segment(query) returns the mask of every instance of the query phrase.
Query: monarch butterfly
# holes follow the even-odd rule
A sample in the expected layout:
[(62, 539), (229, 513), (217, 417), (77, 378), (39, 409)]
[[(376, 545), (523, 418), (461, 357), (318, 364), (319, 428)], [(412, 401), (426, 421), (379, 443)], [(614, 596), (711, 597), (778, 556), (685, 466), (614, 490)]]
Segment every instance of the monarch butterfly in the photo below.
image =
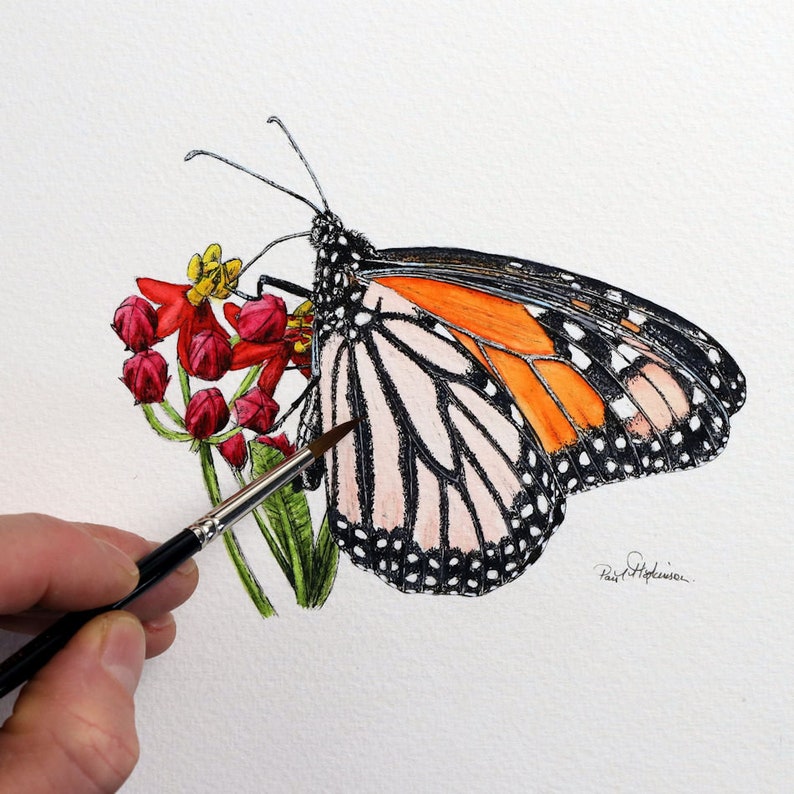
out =
[(313, 304), (312, 376), (300, 420), (299, 437), (304, 440), (356, 416), (364, 417), (354, 432), (333, 449), (325, 473), (328, 519), (336, 541), (354, 562), (402, 591), (478, 596), (513, 580), (537, 560), (564, 515), (567, 497), (611, 482), (700, 465), (719, 455), (728, 441), (729, 419), (745, 402), (745, 379), (729, 353), (710, 336), (675, 313), (606, 283), (531, 261), (450, 248), (375, 248), (364, 235), (347, 228), (330, 209), (313, 171), (282, 121), (272, 116), (303, 163), (321, 196), (322, 206), (215, 153), (197, 149), (186, 156), (212, 156), (302, 201), (315, 212), (311, 230), (275, 240), (306, 236), (317, 253), (313, 289), (262, 276), (259, 281), (309, 298)]

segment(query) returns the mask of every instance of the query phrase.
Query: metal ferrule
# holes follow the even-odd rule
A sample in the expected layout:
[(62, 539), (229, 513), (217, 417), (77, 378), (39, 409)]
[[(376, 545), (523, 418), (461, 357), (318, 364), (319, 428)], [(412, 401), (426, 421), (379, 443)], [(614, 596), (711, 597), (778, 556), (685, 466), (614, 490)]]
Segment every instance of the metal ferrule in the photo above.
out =
[(193, 531), (203, 548), (256, 507), (265, 499), (293, 480), (316, 460), (312, 450), (306, 447), (261, 476), (217, 506), (188, 528)]
[(206, 516), (188, 527), (196, 536), (200, 543), (202, 549), (224, 531), (225, 527), (215, 518)]

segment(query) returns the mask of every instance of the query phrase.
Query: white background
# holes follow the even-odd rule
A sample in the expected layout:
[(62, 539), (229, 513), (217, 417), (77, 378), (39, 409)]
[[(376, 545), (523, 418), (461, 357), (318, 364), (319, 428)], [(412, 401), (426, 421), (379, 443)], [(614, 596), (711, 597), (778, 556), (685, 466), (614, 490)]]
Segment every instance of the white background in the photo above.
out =
[[(607, 488), (571, 499), (567, 518), (536, 567), (510, 586), (479, 600), (404, 596), (342, 561), (332, 598), (319, 613), (300, 611), (249, 525), (241, 531), (281, 617), (263, 622), (248, 602), (220, 545), (202, 555), (200, 591), (178, 614), (179, 639), (172, 651), (147, 665), (137, 701), (143, 757), (125, 792), (612, 790), (784, 791), (792, 775), (791, 488), (792, 39), (794, 18), (787, 3), (415, 3), (5, 3), (0, 68), (0, 228), (3, 256), (0, 367), (0, 510), (34, 510), (122, 526), (162, 540), (204, 511), (207, 503), (195, 457), (153, 435), (118, 378), (125, 355), (108, 322), (141, 274), (179, 283), (190, 255), (217, 239), (228, 256), (251, 256), (273, 238), (309, 227), (305, 207), (216, 162), (181, 162), (192, 147), (214, 148), (308, 194), (312, 185), (267, 117), (279, 113), (302, 144), (337, 214), (380, 246), (451, 245), (542, 260), (612, 282), (674, 309), (715, 335), (744, 367), (750, 394), (725, 455), (704, 469)], [(621, 563), (633, 548), (688, 575), (691, 584), (599, 582), (594, 565)], [(272, 261), (282, 275), (307, 283), (313, 270), (309, 252), (297, 246)]]

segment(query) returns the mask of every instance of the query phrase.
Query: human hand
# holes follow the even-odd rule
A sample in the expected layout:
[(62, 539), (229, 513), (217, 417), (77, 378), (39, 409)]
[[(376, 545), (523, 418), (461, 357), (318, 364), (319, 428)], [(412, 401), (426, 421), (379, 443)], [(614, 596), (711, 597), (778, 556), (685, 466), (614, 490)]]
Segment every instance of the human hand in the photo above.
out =
[[(110, 612), (91, 621), (22, 689), (12, 715), (0, 730), (0, 792), (23, 792), (27, 794), (116, 791), (130, 774), (138, 758), (133, 699), (145, 657), (153, 657), (170, 647), (177, 631), (170, 611), (190, 597), (198, 582), (197, 566), (191, 559), (163, 581), (136, 600), (129, 612)], [(38, 633), (63, 613), (113, 603), (132, 590), (138, 580), (135, 562), (158, 545), (133, 534), (101, 525), (69, 522), (43, 515), (0, 516), (0, 629)]]

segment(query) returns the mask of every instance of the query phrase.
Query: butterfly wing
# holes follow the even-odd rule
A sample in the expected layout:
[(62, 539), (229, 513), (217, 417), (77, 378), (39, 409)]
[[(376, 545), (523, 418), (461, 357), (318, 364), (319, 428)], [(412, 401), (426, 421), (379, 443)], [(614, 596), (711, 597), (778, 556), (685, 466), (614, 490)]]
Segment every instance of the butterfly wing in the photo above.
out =
[(399, 295), (427, 317), (443, 326), (481, 365), (482, 369), (509, 392), (550, 460), (563, 491), (570, 494), (623, 479), (700, 465), (718, 455), (728, 440), (729, 416), (740, 408), (745, 398), (744, 377), (730, 355), (710, 336), (675, 313), (605, 283), (534, 262), (455, 249), (389, 249), (360, 264), (362, 277)]
[(329, 523), (338, 543), (358, 566), (374, 570), (382, 579), (404, 591), (479, 595), (515, 578), (538, 557), (564, 514), (564, 499), (547, 459), (508, 392), (439, 324), (394, 291), (372, 281), (346, 321), (322, 337), (318, 357), (319, 379), (316, 408), (323, 430), (354, 417), (365, 417), (358, 427), (326, 456), (326, 482)]

